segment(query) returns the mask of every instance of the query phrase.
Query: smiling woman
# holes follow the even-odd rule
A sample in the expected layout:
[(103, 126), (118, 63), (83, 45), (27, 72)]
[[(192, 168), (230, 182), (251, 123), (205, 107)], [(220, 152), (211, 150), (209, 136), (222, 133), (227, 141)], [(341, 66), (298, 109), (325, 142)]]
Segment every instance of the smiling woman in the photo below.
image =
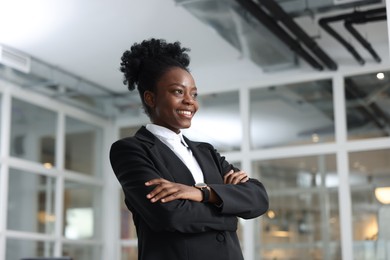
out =
[(237, 233), (237, 218), (255, 218), (265, 213), (268, 208), (268, 197), (264, 187), (258, 180), (249, 178), (247, 174), (228, 162), (208, 143), (191, 141), (182, 134), (182, 129), (190, 128), (192, 120), (198, 109), (197, 90), (195, 81), (188, 69), (189, 62), (188, 49), (182, 48), (179, 42), (167, 43), (163, 40), (151, 39), (134, 45), (122, 55), (121, 71), (125, 74), (125, 82), (130, 90), (138, 89), (145, 110), (152, 123), (141, 127), (134, 136), (119, 140), (112, 145), (110, 153), (111, 165), (123, 189), (126, 205), (132, 213), (137, 233), (139, 260), (201, 260), (205, 259), (224, 260), (243, 260)]

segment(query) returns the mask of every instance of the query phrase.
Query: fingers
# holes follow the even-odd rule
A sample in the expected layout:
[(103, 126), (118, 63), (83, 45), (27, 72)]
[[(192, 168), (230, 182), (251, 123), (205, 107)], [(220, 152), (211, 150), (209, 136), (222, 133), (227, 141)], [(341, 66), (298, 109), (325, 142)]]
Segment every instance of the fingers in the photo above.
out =
[(234, 170), (232, 170), (225, 174), (224, 179), (224, 183), (227, 184), (234, 184), (243, 183), (249, 180), (249, 178), (247, 174), (243, 171), (240, 171), (234, 172)]
[(151, 186), (155, 185), (155, 188), (148, 194), (145, 196), (153, 203), (160, 201), (163, 203), (172, 201), (178, 199), (186, 199), (195, 200), (199, 192), (196, 188), (182, 184), (171, 182), (164, 179), (154, 179), (145, 183), (146, 186)]
[(145, 185), (148, 186), (158, 185), (162, 183), (170, 183), (170, 182), (162, 178), (155, 178), (157, 179), (153, 179), (146, 182)]
[(177, 192), (177, 189), (174, 184), (164, 179), (153, 179), (145, 183), (146, 186), (156, 186), (146, 197), (153, 203), (158, 201), (160, 200), (164, 200), (164, 198)]

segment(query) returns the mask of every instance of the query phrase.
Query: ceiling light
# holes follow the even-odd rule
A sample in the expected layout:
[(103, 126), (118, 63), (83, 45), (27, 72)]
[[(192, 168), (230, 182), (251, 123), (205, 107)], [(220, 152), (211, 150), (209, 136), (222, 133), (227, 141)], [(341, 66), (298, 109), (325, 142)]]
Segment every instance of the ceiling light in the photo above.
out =
[(382, 80), (383, 80), (385, 76), (384, 73), (377, 73), (376, 75), (377, 79)]
[(273, 231), (272, 234), (273, 235), (276, 237), (289, 237), (289, 232), (287, 231)]
[(47, 169), (49, 169), (53, 168), (53, 165), (51, 163), (47, 162), (42, 165)]
[(375, 195), (378, 201), (382, 203), (383, 204), (390, 204), (390, 187), (379, 187), (375, 188)]
[(275, 218), (276, 215), (274, 211), (273, 210), (269, 210), (268, 212), (267, 210), (267, 216), (271, 219)]
[(312, 137), (312, 142), (314, 143), (318, 143), (319, 141), (319, 135), (317, 134), (313, 134)]

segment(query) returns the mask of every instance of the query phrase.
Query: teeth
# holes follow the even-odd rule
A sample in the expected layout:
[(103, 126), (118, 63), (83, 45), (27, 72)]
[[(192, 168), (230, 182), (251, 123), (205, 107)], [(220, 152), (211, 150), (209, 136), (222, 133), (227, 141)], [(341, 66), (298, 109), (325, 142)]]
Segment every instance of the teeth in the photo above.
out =
[(178, 112), (177, 110), (178, 114), (188, 115), (188, 116), (192, 114), (190, 111), (188, 111), (178, 110)]

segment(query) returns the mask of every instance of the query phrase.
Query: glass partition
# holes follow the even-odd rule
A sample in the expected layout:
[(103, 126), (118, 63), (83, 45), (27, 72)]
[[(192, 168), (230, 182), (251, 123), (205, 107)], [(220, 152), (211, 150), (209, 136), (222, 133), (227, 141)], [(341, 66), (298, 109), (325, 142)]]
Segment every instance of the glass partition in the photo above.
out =
[(350, 180), (352, 207), (353, 232), (355, 259), (388, 259), (390, 256), (390, 252), (386, 246), (390, 240), (390, 159), (390, 148), (383, 150), (378, 150), (355, 152), (350, 153)]
[(124, 127), (120, 129), (119, 138), (123, 138), (128, 137), (136, 135), (135, 134), (141, 126), (141, 125), (137, 126), (129, 127)]
[(101, 246), (97, 245), (93, 245), (85, 244), (87, 245), (79, 244), (75, 244), (71, 243), (73, 244), (64, 244), (63, 247), (63, 255), (66, 256), (70, 256), (75, 260), (87, 260), (98, 259), (102, 259), (102, 253)]
[(46, 234), (53, 234), (55, 225), (55, 178), (10, 168), (9, 175), (8, 203), (7, 218), (7, 229), (12, 230), (43, 233)]
[(10, 239), (12, 238), (6, 240), (6, 254), (5, 260), (19, 260), (23, 258), (44, 257), (52, 257), (54, 253), (54, 243), (44, 241), (28, 240)]
[(123, 246), (121, 250), (121, 260), (137, 260), (138, 258), (138, 250), (136, 246)]
[(256, 89), (250, 90), (250, 129), (251, 147), (255, 149), (274, 147), (308, 144), (330, 142), (334, 142), (335, 138), (335, 133), (333, 103), (333, 93), (331, 80), (322, 80), (318, 81), (297, 83), (285, 85), (273, 86), (266, 88)]
[(99, 127), (73, 118), (67, 117), (66, 121), (65, 153), (65, 168), (77, 172), (88, 175), (101, 176), (101, 160), (104, 153), (102, 153), (103, 130)]
[[(2, 122), (2, 95), (0, 92), (0, 139), (2, 135), (2, 127), (3, 129)], [(1, 152), (3, 148), (1, 144), (0, 145), (0, 154), (2, 154), (2, 152)]]
[(390, 74), (389, 70), (384, 72), (373, 73), (354, 76), (345, 78), (345, 90), (347, 117), (348, 139), (351, 140), (372, 138), (379, 137), (390, 137)]
[(335, 155), (320, 155), (314, 156), (258, 161), (253, 162), (253, 169), (258, 179), (263, 182), (269, 194), (270, 206), (269, 211), (257, 221), (256, 243), (258, 247), (258, 259), (340, 259), (341, 255), (340, 242), (338, 195), (338, 178), (335, 166)]
[(64, 219), (65, 223), (64, 228), (64, 236), (69, 239), (97, 239), (101, 237), (102, 215), (102, 208), (101, 187), (98, 187), (86, 184), (78, 183), (70, 181), (65, 181), (64, 202)]
[(192, 121), (191, 128), (183, 130), (184, 135), (191, 139), (211, 143), (219, 152), (240, 150), (242, 139), (242, 127), (239, 104), (239, 93), (236, 91), (232, 92), (227, 92), (215, 94), (203, 95), (198, 97), (199, 105), (199, 109)]
[(12, 103), (10, 153), (12, 156), (44, 164), (45, 166), (49, 168), (55, 165), (55, 150), (57, 121), (57, 116), (55, 112), (43, 108), (15, 98), (12, 101)]

